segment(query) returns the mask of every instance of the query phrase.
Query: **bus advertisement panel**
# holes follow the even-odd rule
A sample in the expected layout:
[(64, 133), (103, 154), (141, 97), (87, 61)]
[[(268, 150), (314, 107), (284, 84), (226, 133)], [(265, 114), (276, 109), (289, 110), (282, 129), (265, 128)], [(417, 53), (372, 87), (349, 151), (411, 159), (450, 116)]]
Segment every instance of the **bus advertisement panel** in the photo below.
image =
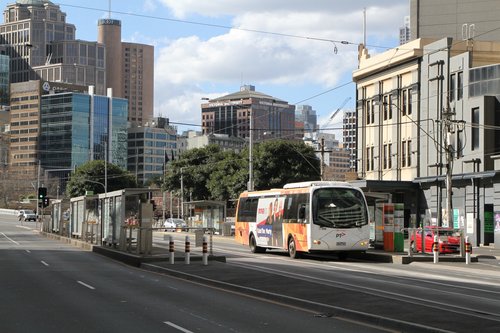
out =
[(345, 256), (350, 251), (367, 251), (369, 243), (369, 237), (368, 212), (365, 198), (361, 190), (353, 187), (347, 183), (339, 182), (307, 182), (288, 184), (282, 189), (276, 189), (265, 191), (244, 192), (239, 197), (235, 225), (235, 239), (242, 244), (249, 246), (252, 252), (262, 252), (268, 249), (286, 249), (293, 258), (301, 253), (325, 251), (337, 252)]

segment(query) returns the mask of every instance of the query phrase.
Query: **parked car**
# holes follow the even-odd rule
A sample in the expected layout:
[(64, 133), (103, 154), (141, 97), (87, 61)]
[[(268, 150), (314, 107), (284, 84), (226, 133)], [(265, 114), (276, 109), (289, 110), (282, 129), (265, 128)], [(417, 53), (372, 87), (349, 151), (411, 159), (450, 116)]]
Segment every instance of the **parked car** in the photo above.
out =
[(34, 211), (30, 210), (19, 210), (18, 217), (21, 222), (21, 220), (28, 221), (35, 221), (37, 220), (37, 216)]
[[(434, 236), (438, 234), (438, 245), (439, 253), (445, 254), (448, 253), (458, 253), (460, 250), (460, 233), (454, 229), (446, 228), (430, 227), (423, 230), (425, 236), (424, 243), (425, 248), (425, 252), (432, 253), (432, 246), (434, 242)], [(416, 236), (412, 234), (410, 237), (410, 246), (413, 252), (422, 252), (422, 228), (416, 231)]]
[(177, 218), (167, 218), (164, 222), (163, 226), (165, 229), (165, 231), (174, 231), (179, 230), (186, 231), (187, 229), (187, 224), (183, 219)]

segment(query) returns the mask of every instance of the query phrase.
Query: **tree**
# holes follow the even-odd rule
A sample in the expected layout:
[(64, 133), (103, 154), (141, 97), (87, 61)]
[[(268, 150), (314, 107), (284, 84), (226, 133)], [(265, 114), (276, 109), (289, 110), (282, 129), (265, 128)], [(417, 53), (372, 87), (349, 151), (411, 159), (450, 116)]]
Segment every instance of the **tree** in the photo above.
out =
[(186, 151), (176, 160), (171, 163), (169, 172), (167, 172), (163, 188), (168, 191), (180, 190), (181, 186), (181, 176), (183, 180), (184, 198), (189, 197), (193, 200), (208, 200), (212, 199), (211, 193), (207, 186), (210, 176), (219, 161), (224, 160), (224, 154), (219, 146), (215, 145), (210, 145), (203, 148), (197, 148)]
[(247, 188), (248, 174), (248, 161), (239, 154), (229, 151), (224, 153), (224, 158), (214, 165), (207, 186), (211, 194), (212, 200), (226, 201), (232, 198), (236, 198)]
[[(66, 187), (66, 192), (69, 197), (74, 197), (84, 195), (86, 191), (92, 191), (97, 194), (105, 192), (104, 186), (105, 182), (105, 162), (101, 160), (93, 160), (95, 161), (90, 161), (78, 167), (75, 172), (71, 175), (70, 179)], [(128, 188), (133, 188), (138, 187), (135, 177), (126, 171), (115, 165), (107, 162), (107, 192)]]
[[(170, 164), (163, 186), (163, 190), (174, 191), (179, 191), (181, 186), (181, 167), (184, 190), (184, 199), (188, 197), (192, 200), (216, 200), (225, 201), (236, 198), (247, 189), (248, 175), (248, 149), (244, 149), (241, 153), (227, 152), (222, 151), (220, 147), (213, 145), (203, 148), (188, 150), (177, 160)], [(256, 189), (265, 189), (282, 187), (285, 183), (304, 181), (320, 180), (320, 162), (312, 147), (307, 146), (302, 142), (276, 140), (260, 143), (254, 149), (254, 176)]]
[(274, 140), (272, 141), (265, 141), (255, 146), (254, 155), (254, 189), (259, 190), (283, 187), (286, 183), (320, 180), (320, 162), (313, 148), (304, 144), (303, 142), (296, 141)]

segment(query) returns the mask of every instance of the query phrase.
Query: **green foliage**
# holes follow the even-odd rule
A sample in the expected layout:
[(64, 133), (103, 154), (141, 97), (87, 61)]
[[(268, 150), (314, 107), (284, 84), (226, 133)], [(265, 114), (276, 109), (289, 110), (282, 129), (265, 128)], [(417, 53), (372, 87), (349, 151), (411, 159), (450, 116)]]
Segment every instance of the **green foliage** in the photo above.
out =
[[(105, 182), (105, 163), (101, 160), (94, 160), (86, 163), (77, 168), (76, 172), (72, 173), (71, 177), (66, 187), (66, 192), (69, 197), (74, 197), (84, 195), (86, 191), (92, 191), (96, 194), (105, 192), (104, 186)], [(126, 188), (133, 188), (138, 187), (135, 177), (126, 171), (115, 165), (108, 163), (107, 166), (107, 191), (109, 192)]]
[[(181, 184), (181, 167), (185, 200), (227, 200), (236, 198), (247, 189), (248, 175), (248, 149), (243, 150), (240, 154), (232, 152), (223, 152), (219, 146), (212, 145), (202, 148), (194, 149), (187, 151), (176, 160), (169, 164), (163, 185), (163, 190), (180, 192)], [(320, 180), (320, 162), (312, 148), (299, 141), (274, 140), (261, 143), (254, 146), (253, 158), (254, 164), (254, 177), (255, 189), (266, 189), (282, 187), (285, 183), (316, 180)]]
[(320, 162), (315, 153), (313, 148), (304, 144), (303, 142), (297, 141), (274, 140), (263, 142), (257, 145), (254, 154), (254, 189), (261, 190), (273, 188), (282, 188), (286, 183), (320, 180)]

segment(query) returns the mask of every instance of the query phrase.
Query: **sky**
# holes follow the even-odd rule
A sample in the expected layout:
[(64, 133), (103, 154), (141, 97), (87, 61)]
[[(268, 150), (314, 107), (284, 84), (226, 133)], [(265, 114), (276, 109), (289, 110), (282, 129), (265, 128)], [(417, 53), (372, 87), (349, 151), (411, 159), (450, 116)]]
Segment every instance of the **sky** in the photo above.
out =
[[(399, 30), (409, 12), (409, 0), (155, 0), (111, 0), (111, 4), (105, 0), (64, 0), (54, 1), (67, 15), (67, 22), (76, 25), (76, 39), (97, 41), (97, 20), (109, 17), (122, 21), (122, 41), (153, 45), (155, 49), (155, 74), (154, 115), (168, 117), (172, 123), (193, 124), (178, 126), (180, 130), (191, 129), (200, 130), (202, 98), (214, 98), (238, 91), (241, 85), (254, 85), (258, 91), (297, 105), (303, 104), (310, 105), (317, 112), (319, 121), (323, 128), (340, 128), (342, 119), (339, 115), (326, 124), (331, 115), (346, 102), (342, 110), (353, 110), (355, 105), (355, 86), (352, 82), (352, 73), (357, 67), (358, 44), (364, 42), (363, 11), (366, 10), (366, 43), (372, 55), (398, 46)], [(3, 9), (15, 0), (0, 0), (0, 5)]]

